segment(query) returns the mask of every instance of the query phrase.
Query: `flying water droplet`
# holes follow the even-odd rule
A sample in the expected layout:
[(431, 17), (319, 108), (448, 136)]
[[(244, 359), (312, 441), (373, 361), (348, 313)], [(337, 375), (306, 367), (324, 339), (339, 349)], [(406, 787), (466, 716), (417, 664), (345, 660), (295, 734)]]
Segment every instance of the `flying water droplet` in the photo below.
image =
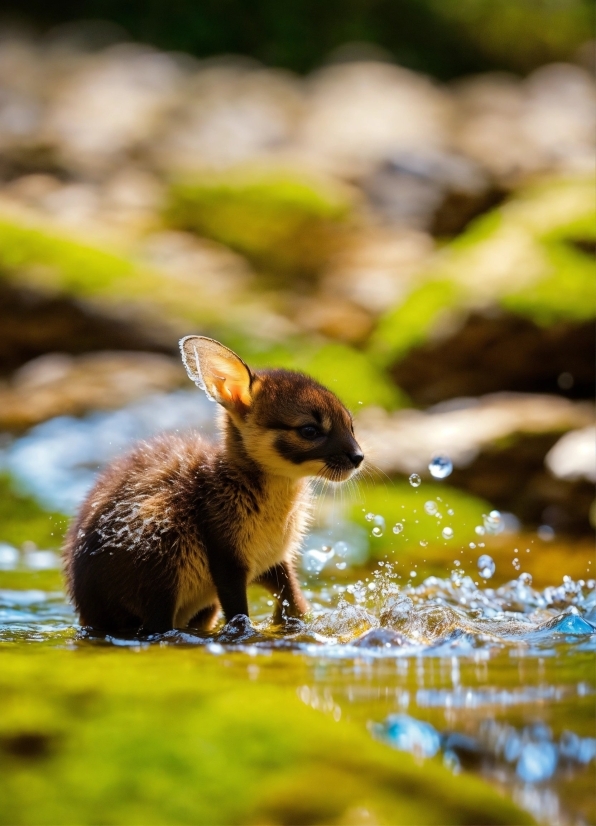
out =
[(485, 530), (483, 526), (476, 526), (475, 529), (474, 528), (476, 534), (480, 536), (485, 534)]
[(477, 561), (477, 565), (480, 576), (484, 579), (490, 579), (495, 572), (496, 567), (493, 559), (487, 554), (484, 554), (479, 557)]
[(431, 515), (435, 515), (437, 512), (437, 504), (434, 500), (429, 500), (424, 504), (424, 508), (427, 514)]
[(365, 517), (366, 521), (371, 522), (375, 519), (375, 514), (371, 512), (368, 512)]
[(449, 457), (442, 455), (438, 455), (433, 457), (428, 467), (431, 474), (434, 478), (439, 479), (445, 478), (451, 474), (453, 470), (453, 465)]
[(518, 558), (517, 557), (513, 559), (512, 564), (515, 569), (515, 570), (519, 570), (521, 566), (521, 565)]
[(443, 528), (442, 533), (443, 538), (447, 540), (452, 539), (454, 535), (453, 529), (452, 528), (447, 526), (447, 527)]
[(420, 543), (419, 543), (421, 547), (427, 547), (428, 545), (428, 541), (426, 540), (420, 540)]
[(492, 510), (488, 515), (483, 515), (483, 522), (485, 530), (490, 534), (499, 534), (503, 529), (503, 520), (500, 512), (496, 510)]
[(402, 532), (404, 527), (402, 523), (398, 522), (393, 526), (393, 533), (397, 535), (401, 533)]
[(412, 487), (416, 487), (420, 486), (421, 482), (421, 478), (418, 474), (414, 473), (412, 474), (411, 474), (409, 478), (409, 482)]
[(378, 537), (384, 536), (383, 535), (384, 531), (382, 527), (378, 525), (377, 524), (374, 528), (373, 526), (372, 532), (373, 536)]

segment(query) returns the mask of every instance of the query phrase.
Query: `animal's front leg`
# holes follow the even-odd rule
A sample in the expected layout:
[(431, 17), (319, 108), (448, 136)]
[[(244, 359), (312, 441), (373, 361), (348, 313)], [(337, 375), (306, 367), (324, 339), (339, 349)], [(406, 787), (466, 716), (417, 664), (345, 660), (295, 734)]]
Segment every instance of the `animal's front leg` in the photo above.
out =
[(219, 601), (227, 622), (237, 615), (248, 615), (247, 586), (247, 572), (234, 551), (228, 544), (211, 542), (208, 551), (208, 561), (211, 574), (217, 593)]
[(302, 617), (308, 612), (309, 606), (301, 591), (297, 576), (292, 563), (287, 561), (283, 561), (269, 569), (257, 579), (257, 582), (267, 588), (277, 599), (277, 604), (274, 614), (274, 621), (279, 622), (288, 617)]

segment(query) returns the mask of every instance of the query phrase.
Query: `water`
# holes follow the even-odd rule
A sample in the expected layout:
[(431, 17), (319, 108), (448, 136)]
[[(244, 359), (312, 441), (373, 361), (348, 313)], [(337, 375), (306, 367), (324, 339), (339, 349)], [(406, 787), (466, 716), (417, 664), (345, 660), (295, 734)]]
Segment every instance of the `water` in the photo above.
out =
[(433, 457), (428, 467), (433, 478), (439, 479), (443, 479), (449, 476), (453, 470), (453, 465), (451, 460), (449, 457), (442, 455), (438, 455)]
[[(56, 645), (76, 650), (95, 645), (149, 648), (154, 645), (194, 647), (202, 656), (219, 658), (229, 668), (243, 671), (252, 662), (251, 680), (293, 681), (302, 700), (337, 719), (352, 718), (391, 747), (412, 752), (421, 759), (441, 759), (453, 772), (474, 771), (502, 787), (545, 823), (589, 824), (596, 756), (594, 729), (596, 626), (596, 582), (566, 579), (538, 590), (527, 573), (493, 589), (462, 573), (454, 577), (424, 577), (419, 584), (399, 585), (392, 562), (384, 562), (371, 570), (347, 568), (350, 576), (340, 583), (303, 562), (305, 592), (314, 610), (307, 623), (290, 619), (284, 627), (271, 625), (271, 599), (257, 588), (251, 589), (251, 623), (236, 621), (208, 636), (182, 629), (151, 639), (97, 637), (81, 632), (62, 591), (0, 589), (0, 645)], [(325, 571), (347, 551), (349, 543), (308, 550), (305, 558), (318, 559)], [(17, 566), (24, 572), (28, 555), (21, 555)]]
[[(141, 649), (150, 656), (154, 646), (180, 646), (221, 663), (226, 673), (237, 672), (239, 678), (294, 685), (300, 700), (337, 720), (351, 719), (392, 748), (409, 751), (422, 760), (441, 760), (453, 773), (475, 771), (506, 791), (543, 823), (576, 826), (595, 822), (594, 787), (596, 764), (595, 718), (596, 584), (590, 573), (593, 553), (584, 546), (560, 546), (551, 530), (532, 538), (509, 534), (503, 514), (490, 510), (464, 540), (457, 512), (436, 489), (431, 500), (415, 473), (409, 481), (420, 501), (405, 517), (360, 510), (361, 525), (335, 517), (332, 530), (320, 520), (306, 542), (300, 566), (302, 585), (313, 610), (307, 621), (288, 620), (283, 627), (271, 624), (272, 597), (256, 587), (250, 590), (251, 622), (238, 620), (207, 635), (180, 629), (152, 639), (98, 637), (82, 632), (61, 588), (57, 557), (52, 551), (0, 544), (0, 646), (58, 646), (76, 652), (96, 645)], [(92, 480), (98, 466), (127, 442), (114, 437), (125, 422), (143, 414), (131, 406), (123, 420), (101, 413), (73, 424), (63, 419), (41, 426), (5, 450), (5, 461), (25, 484), (39, 448), (39, 476), (30, 475), (42, 501), (72, 509)], [(162, 415), (174, 417), (174, 407), (190, 416), (191, 400), (177, 396), (174, 406), (162, 399)], [(389, 538), (395, 541), (392, 551), (370, 563), (366, 559)], [(419, 519), (426, 534), (405, 545)], [(432, 553), (434, 558), (435, 576), (428, 576)], [(9, 585), (12, 577), (21, 577), (20, 584)]]

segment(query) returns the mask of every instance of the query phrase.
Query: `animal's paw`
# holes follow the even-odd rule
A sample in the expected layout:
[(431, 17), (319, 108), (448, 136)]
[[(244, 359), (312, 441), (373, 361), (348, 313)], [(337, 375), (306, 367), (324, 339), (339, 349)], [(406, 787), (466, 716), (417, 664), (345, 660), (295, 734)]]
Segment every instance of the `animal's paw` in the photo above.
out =
[(217, 641), (221, 643), (234, 642), (242, 642), (247, 641), (259, 636), (252, 624), (248, 616), (240, 614), (234, 617), (225, 625), (217, 636)]

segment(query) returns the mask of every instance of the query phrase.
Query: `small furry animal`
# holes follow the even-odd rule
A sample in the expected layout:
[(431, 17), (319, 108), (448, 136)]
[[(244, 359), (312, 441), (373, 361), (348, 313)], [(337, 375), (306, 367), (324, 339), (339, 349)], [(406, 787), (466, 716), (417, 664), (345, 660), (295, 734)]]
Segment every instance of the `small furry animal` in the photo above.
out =
[(158, 633), (189, 625), (205, 631), (213, 628), (221, 607), (227, 621), (238, 615), (248, 615), (247, 585), (258, 582), (277, 597), (275, 619), (303, 616), (308, 609), (297, 580), (293, 563), (308, 522), (311, 495), (307, 477), (320, 477), (336, 483), (350, 478), (363, 461), (363, 453), (355, 439), (351, 415), (335, 395), (306, 375), (279, 369), (252, 371), (234, 352), (212, 339), (187, 335), (179, 344), (188, 376), (222, 407), (220, 445), (206, 444), (197, 433), (181, 436), (166, 434), (140, 444), (101, 474), (66, 536), (64, 559), (68, 588), (82, 624), (107, 633), (132, 629), (145, 633)]

